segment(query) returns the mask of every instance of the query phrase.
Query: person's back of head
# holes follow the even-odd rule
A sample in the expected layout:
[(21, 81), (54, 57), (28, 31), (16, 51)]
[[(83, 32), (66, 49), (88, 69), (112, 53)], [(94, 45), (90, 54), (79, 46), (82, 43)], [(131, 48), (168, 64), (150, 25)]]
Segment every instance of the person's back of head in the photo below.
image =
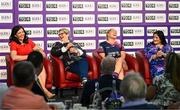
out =
[(129, 73), (128, 73), (122, 81), (120, 87), (121, 89), (120, 90), (125, 99), (125, 100), (132, 101), (139, 99), (144, 99), (146, 95), (146, 91), (147, 87), (144, 81), (144, 80), (139, 73), (131, 72)]
[(43, 57), (41, 53), (37, 51), (32, 51), (28, 56), (27, 61), (30, 61), (34, 66), (36, 70), (36, 74), (39, 75), (43, 68)]
[(35, 80), (35, 70), (33, 65), (32, 64), (32, 63), (26, 61), (23, 61), (16, 63), (13, 69), (13, 77), (15, 86), (20, 87), (25, 87), (23, 88), (30, 87), (31, 87)]
[(170, 53), (166, 56), (166, 57), (165, 74), (166, 72), (167, 77), (172, 83), (179, 92), (180, 92), (180, 66), (179, 68), (180, 62), (180, 54), (179, 54), (172, 52)]
[(115, 58), (108, 56), (104, 58), (101, 63), (101, 73), (104, 74), (112, 74), (115, 68), (116, 61)]

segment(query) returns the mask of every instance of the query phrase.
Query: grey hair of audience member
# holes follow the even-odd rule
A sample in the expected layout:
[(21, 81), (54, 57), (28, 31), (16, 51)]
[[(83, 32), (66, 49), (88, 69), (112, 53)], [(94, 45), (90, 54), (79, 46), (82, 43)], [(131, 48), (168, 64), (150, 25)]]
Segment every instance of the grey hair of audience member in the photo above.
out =
[(20, 61), (22, 62), (17, 62), (14, 67), (13, 70), (13, 77), (15, 86), (20, 87), (25, 87), (30, 86), (33, 82), (34, 84), (35, 78), (35, 69), (32, 63), (27, 61)]
[(144, 80), (139, 73), (133, 72), (129, 72), (122, 81), (120, 87), (121, 89), (120, 90), (125, 99), (125, 100), (129, 100), (131, 101), (139, 99), (144, 99), (146, 95), (147, 89), (147, 87), (144, 81)]
[(115, 58), (108, 56), (104, 58), (101, 63), (101, 73), (104, 74), (112, 74), (115, 68), (116, 61)]

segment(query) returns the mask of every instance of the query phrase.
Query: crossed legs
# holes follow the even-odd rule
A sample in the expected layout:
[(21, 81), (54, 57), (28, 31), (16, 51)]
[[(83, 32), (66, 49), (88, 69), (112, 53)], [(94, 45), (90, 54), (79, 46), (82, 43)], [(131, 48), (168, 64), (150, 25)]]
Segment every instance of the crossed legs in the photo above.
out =
[(120, 57), (121, 58), (117, 58), (116, 60), (115, 71), (113, 72), (119, 73), (119, 79), (121, 79), (121, 81), (124, 77), (124, 70), (128, 70), (128, 67), (125, 60), (124, 59)]

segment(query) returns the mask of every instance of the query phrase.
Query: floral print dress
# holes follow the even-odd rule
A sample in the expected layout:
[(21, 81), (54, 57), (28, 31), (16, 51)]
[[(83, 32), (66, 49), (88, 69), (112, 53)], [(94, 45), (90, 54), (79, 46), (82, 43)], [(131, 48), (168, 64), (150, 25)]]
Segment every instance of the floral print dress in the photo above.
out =
[[(158, 76), (164, 73), (165, 63), (165, 58), (161, 57), (163, 58), (152, 59), (152, 56), (156, 54), (159, 50), (161, 48), (157, 48), (156, 45), (155, 46), (152, 42), (150, 43), (144, 48), (144, 52), (147, 59), (149, 60), (150, 68), (151, 77), (154, 78), (156, 76)], [(165, 44), (161, 50), (163, 51), (161, 52), (168, 53), (173, 51), (173, 49), (170, 45), (166, 44), (166, 46)]]

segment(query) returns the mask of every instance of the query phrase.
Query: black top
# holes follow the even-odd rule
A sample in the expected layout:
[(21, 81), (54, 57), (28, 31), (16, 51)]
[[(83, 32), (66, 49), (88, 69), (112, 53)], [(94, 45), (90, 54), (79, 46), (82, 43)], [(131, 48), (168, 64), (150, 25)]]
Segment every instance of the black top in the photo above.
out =
[(51, 50), (51, 54), (60, 58), (60, 60), (61, 58), (63, 62), (65, 66), (65, 67), (69, 66), (69, 65), (78, 60), (81, 59), (81, 58), (86, 56), (86, 54), (85, 50), (82, 49), (78, 44), (79, 43), (69, 42), (72, 43), (74, 48), (77, 48), (83, 51), (83, 54), (80, 56), (78, 56), (69, 52), (69, 50), (65, 51), (67, 52), (62, 52), (61, 48), (62, 50), (63, 46), (65, 48), (66, 47), (68, 43), (65, 43), (58, 42), (54, 43)]

